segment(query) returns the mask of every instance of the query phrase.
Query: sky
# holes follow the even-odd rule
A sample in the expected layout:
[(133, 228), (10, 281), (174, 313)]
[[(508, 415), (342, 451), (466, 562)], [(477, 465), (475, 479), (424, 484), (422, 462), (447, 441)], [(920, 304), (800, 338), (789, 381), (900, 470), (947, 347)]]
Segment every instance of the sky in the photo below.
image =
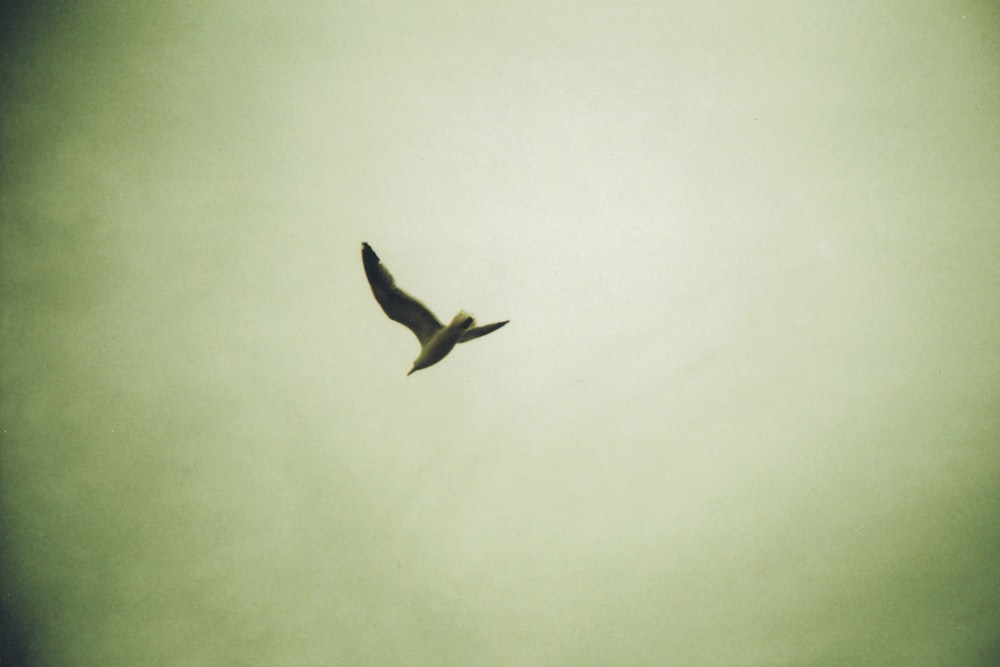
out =
[[(881, 665), (985, 667), (1000, 660), (1000, 15), (994, 2), (600, 2), (254, 2), (8, 3), (0, 30), (0, 160), (2, 631), (3, 665)], [(369, 242), (402, 285), (446, 321), (461, 309), (508, 325), (407, 378), (419, 344), (377, 307), (361, 268), (360, 243)]]

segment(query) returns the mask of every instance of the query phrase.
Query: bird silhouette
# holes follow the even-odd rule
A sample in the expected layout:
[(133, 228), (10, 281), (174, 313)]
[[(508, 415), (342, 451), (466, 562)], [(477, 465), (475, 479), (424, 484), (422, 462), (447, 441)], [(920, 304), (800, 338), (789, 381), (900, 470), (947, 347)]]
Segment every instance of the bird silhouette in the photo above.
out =
[(362, 257), (364, 269), (375, 299), (389, 318), (406, 326), (415, 334), (421, 345), (421, 351), (407, 375), (436, 363), (448, 355), (457, 343), (463, 343), (488, 334), (506, 325), (510, 320), (475, 327), (475, 318), (461, 309), (447, 326), (443, 325), (425, 305), (398, 287), (392, 275), (383, 264), (371, 246), (362, 242)]

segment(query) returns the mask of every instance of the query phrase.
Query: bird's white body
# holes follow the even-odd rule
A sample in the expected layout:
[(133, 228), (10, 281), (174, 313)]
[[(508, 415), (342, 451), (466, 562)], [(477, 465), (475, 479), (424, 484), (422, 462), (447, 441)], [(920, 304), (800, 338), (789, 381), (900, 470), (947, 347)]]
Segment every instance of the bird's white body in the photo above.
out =
[(474, 318), (464, 311), (460, 311), (447, 326), (440, 329), (423, 345), (421, 351), (407, 375), (417, 370), (433, 365), (445, 357), (455, 346), (466, 332), (474, 323)]

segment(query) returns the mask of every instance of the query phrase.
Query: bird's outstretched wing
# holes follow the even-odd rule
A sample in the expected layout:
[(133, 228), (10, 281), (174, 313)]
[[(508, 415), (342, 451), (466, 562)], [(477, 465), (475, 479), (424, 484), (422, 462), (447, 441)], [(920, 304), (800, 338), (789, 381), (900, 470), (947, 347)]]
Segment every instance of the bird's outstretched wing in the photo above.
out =
[(410, 328), (423, 346), (443, 325), (425, 305), (396, 286), (394, 278), (371, 247), (366, 243), (362, 243), (362, 255), (365, 272), (374, 296), (388, 317)]
[(509, 320), (467, 329), (458, 341), (458, 343), (466, 342), (490, 333), (502, 327), (510, 321)]

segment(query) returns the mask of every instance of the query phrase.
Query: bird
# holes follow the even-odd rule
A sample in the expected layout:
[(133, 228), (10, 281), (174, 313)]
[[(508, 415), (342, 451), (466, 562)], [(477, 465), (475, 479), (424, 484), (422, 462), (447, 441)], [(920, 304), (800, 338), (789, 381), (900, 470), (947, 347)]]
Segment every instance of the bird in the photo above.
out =
[(374, 297), (389, 318), (406, 326), (415, 334), (421, 345), (421, 350), (407, 376), (437, 363), (450, 353), (457, 343), (464, 343), (488, 334), (506, 325), (508, 320), (475, 327), (475, 317), (461, 309), (446, 327), (423, 303), (396, 286), (395, 279), (368, 243), (362, 241), (362, 260), (364, 269)]

